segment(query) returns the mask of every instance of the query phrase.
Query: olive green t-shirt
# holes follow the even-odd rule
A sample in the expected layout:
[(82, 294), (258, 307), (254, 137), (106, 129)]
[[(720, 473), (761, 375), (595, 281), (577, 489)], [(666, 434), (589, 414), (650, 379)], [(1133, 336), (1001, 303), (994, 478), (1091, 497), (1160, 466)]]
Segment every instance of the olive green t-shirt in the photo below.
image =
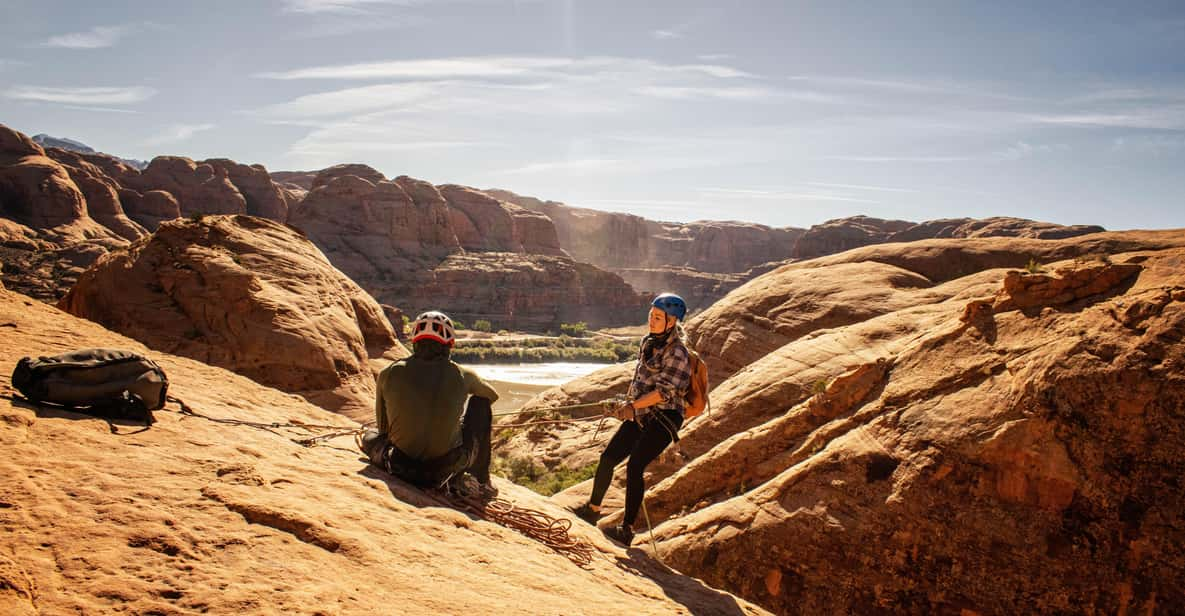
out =
[(425, 360), (413, 356), (393, 363), (381, 372), (377, 380), (376, 407), (376, 427), (378, 431), (386, 433), (390, 441), (403, 453), (413, 458), (424, 460), (441, 456), (462, 444), (461, 421), (468, 396), (473, 395), (487, 398), (492, 402), (498, 399), (498, 393), (476, 374), (445, 358)]

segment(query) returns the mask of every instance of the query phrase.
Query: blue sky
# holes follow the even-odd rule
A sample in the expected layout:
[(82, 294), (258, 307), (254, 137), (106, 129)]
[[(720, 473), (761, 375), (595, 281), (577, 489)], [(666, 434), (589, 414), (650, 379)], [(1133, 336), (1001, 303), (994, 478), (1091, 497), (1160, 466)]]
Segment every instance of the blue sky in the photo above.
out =
[(1120, 229), (1185, 227), (1185, 3), (988, 2), (583, 2), (575, 0), (278, 0), (266, 2), (76, 2), (0, 0), (0, 122), (27, 133), (70, 137), (123, 157), (148, 158), (158, 154), (231, 158), (277, 170), (314, 169), (342, 162), (366, 162), (389, 176), (406, 174), (436, 182), (500, 188), (586, 207), (629, 212), (663, 220), (736, 219), (799, 227), (854, 214), (917, 220), (947, 217), (1007, 215)]

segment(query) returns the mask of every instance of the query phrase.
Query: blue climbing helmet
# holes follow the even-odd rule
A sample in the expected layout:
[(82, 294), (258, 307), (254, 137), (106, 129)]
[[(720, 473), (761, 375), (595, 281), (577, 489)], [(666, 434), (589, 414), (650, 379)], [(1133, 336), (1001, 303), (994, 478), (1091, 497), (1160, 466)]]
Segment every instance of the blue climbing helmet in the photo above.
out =
[(662, 293), (655, 298), (652, 302), (652, 306), (657, 308), (683, 322), (687, 310), (686, 302), (680, 296), (673, 293)]

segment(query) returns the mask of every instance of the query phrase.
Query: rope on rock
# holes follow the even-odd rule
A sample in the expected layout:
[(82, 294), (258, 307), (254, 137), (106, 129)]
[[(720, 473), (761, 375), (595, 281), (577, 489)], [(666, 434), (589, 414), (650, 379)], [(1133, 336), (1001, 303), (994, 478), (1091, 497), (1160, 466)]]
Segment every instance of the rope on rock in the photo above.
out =
[(496, 428), (505, 428), (526, 427), (538, 425), (571, 423), (587, 421), (599, 420), (604, 417), (599, 416), (593, 416), (581, 418), (574, 418), (550, 420), (541, 420), (519, 423), (501, 423), (493, 425)]
[(237, 426), (244, 426), (264, 430), (280, 436), (278, 429), (298, 429), (310, 432), (317, 430), (335, 430), (330, 433), (311, 436), (303, 439), (288, 439), (305, 447), (311, 447), (329, 439), (361, 432), (365, 430), (365, 425), (358, 428), (349, 428), (339, 425), (312, 424), (295, 421), (289, 422), (256, 422), (247, 420), (213, 417), (199, 412), (195, 410), (179, 398), (172, 396), (167, 396), (167, 401), (176, 403), (180, 409), (179, 414), (186, 416), (195, 417), (216, 423)]
[[(570, 405), (532, 409), (529, 410), (533, 411), (547, 412), (554, 411), (564, 411), (598, 407), (611, 407), (622, 402), (625, 399), (618, 397), (614, 397), (605, 400), (594, 402)], [(492, 414), (495, 417), (517, 415), (528, 410), (524, 407), (511, 411), (506, 411)]]
[(442, 497), (456, 508), (511, 529), (562, 554), (579, 566), (587, 566), (592, 563), (594, 551), (591, 544), (572, 537), (569, 532), (572, 526), (571, 520), (564, 518), (556, 518), (540, 511), (522, 507), (506, 499), (496, 498), (485, 500), (475, 495), (464, 497), (446, 494)]

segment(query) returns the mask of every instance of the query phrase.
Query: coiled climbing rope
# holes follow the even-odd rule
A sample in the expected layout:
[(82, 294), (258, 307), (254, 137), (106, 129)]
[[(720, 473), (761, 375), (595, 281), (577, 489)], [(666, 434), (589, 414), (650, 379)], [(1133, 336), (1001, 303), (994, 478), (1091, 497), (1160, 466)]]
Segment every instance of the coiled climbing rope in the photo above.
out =
[(591, 544), (572, 537), (569, 532), (572, 526), (572, 521), (565, 518), (555, 518), (543, 512), (523, 507), (503, 498), (482, 499), (478, 496), (461, 496), (446, 494), (442, 497), (456, 508), (511, 529), (562, 554), (579, 566), (587, 566), (592, 563), (594, 552)]

